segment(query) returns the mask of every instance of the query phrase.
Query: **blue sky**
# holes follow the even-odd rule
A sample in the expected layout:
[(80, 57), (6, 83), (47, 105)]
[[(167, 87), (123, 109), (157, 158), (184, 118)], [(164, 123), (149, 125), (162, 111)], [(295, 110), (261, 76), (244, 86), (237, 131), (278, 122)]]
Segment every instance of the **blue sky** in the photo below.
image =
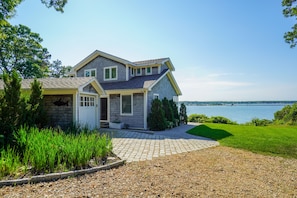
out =
[(282, 14), (281, 0), (243, 0), (239, 1), (229, 0), (184, 0), (152, 0), (148, 1), (140, 0), (88, 0), (82, 1), (70, 0), (66, 6), (63, 14), (47, 8), (39, 1), (33, 0), (25, 0), (17, 9), (17, 14), (10, 22), (14, 24), (23, 24), (29, 27), (43, 38), (43, 46), (47, 48), (52, 55), (52, 60), (60, 59), (64, 65), (73, 66), (97, 49), (131, 61), (135, 61), (167, 57), (170, 58), (176, 69), (173, 73), (183, 93), (179, 100), (202, 101), (237, 100), (297, 100), (297, 49), (292, 49), (284, 42), (283, 35), (296, 21), (286, 18)]

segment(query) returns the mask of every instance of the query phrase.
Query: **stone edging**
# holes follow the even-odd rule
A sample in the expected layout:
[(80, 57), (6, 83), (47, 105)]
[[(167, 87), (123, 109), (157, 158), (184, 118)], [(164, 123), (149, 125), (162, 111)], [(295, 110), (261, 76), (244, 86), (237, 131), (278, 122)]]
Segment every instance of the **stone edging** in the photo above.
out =
[(70, 177), (87, 174), (93, 173), (102, 170), (107, 170), (121, 166), (125, 163), (125, 160), (121, 160), (119, 161), (104, 165), (90, 168), (88, 169), (76, 170), (67, 172), (57, 173), (49, 173), (51, 174), (32, 176), (31, 178), (27, 178), (11, 180), (6, 180), (0, 181), (0, 187), (5, 186), (10, 186), (26, 184), (30, 183), (47, 182), (56, 180), (60, 179), (64, 179)]

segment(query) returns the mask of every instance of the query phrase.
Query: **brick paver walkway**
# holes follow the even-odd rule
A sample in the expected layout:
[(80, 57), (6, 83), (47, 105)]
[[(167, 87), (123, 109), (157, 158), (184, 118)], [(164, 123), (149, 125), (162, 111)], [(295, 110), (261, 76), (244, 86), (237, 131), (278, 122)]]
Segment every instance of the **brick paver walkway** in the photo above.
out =
[(192, 128), (196, 126), (192, 124), (187, 125), (183, 125), (170, 130), (167, 130), (163, 132), (145, 133), (122, 130), (111, 132), (113, 145), (113, 151), (116, 155), (122, 159), (126, 160), (127, 162), (148, 160), (152, 160), (152, 158), (157, 157), (192, 151), (198, 150), (215, 146), (220, 145), (216, 141), (201, 137), (190, 135), (185, 132)]

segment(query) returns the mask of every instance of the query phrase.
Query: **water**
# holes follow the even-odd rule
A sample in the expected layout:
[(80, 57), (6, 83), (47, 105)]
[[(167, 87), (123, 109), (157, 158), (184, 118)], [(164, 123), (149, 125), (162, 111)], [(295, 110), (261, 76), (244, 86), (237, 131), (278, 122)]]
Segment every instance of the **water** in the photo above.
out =
[(277, 111), (281, 110), (285, 105), (286, 104), (280, 105), (263, 104), (253, 105), (247, 105), (242, 104), (238, 105), (212, 105), (208, 106), (206, 105), (202, 106), (198, 106), (186, 105), (187, 109), (187, 114), (188, 116), (192, 114), (203, 114), (209, 117), (214, 116), (222, 116), (227, 118), (240, 124), (248, 122), (250, 122), (253, 118), (266, 119), (270, 120), (274, 119), (274, 113)]

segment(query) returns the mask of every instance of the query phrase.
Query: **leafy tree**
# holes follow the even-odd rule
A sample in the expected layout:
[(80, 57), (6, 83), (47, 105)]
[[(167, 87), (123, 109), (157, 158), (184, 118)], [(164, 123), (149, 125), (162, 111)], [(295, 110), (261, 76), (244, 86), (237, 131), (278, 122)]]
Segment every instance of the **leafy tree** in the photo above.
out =
[(274, 118), (275, 118), (274, 122), (278, 124), (284, 124), (297, 125), (297, 103), (292, 104), (294, 105), (287, 105), (282, 109), (281, 110), (274, 113)]
[(0, 20), (7, 18), (10, 18), (14, 16), (15, 14), (15, 7), (21, 3), (23, 1), (21, 0), (1, 0), (0, 5)]
[[(16, 12), (15, 8), (22, 2), (24, 1), (22, 0), (1, 0), (0, 3), (0, 20), (6, 19), (10, 18), (14, 16)], [(53, 7), (56, 11), (63, 12), (65, 11), (63, 9), (67, 2), (67, 0), (41, 0), (41, 1), (45, 6), (49, 8)]]
[[(295, 17), (293, 18), (297, 19), (297, 0), (282, 0), (282, 6), (284, 7), (283, 11), (283, 15), (286, 17)], [(296, 24), (292, 27), (292, 31), (286, 32), (284, 36), (285, 41), (289, 44), (291, 48), (295, 47), (297, 43), (297, 24)]]
[(22, 25), (13, 26), (8, 23), (7, 24), (0, 26), (0, 32), (2, 35), (0, 38), (0, 70), (4, 73), (11, 74), (14, 69), (24, 78), (42, 77), (47, 69), (49, 61), (50, 56), (46, 48), (43, 48), (40, 43), (42, 42), (42, 38), (37, 33), (31, 32), (30, 28)]
[(158, 131), (167, 129), (166, 128), (166, 120), (164, 111), (162, 106), (162, 102), (158, 99), (154, 99), (152, 103), (151, 112), (148, 117), (148, 124), (150, 129), (153, 130)]
[(70, 71), (72, 67), (70, 66), (62, 66), (62, 62), (60, 60), (56, 60), (52, 62), (49, 66), (49, 76), (51, 77), (58, 78), (67, 77), (67, 73), (70, 72)]

